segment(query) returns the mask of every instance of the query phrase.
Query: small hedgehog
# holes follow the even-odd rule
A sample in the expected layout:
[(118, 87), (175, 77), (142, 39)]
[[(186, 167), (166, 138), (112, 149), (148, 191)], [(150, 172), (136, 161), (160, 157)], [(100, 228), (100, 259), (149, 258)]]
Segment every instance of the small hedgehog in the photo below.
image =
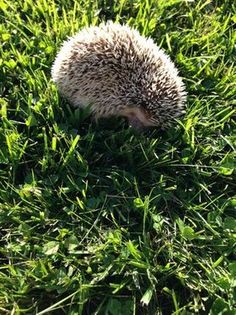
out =
[(174, 65), (167, 55), (160, 48), (156, 46), (152, 39), (143, 37), (135, 30), (126, 25), (110, 22), (106, 22), (97, 27), (93, 26), (84, 29), (64, 43), (56, 58), (52, 68), (52, 77), (62, 95), (66, 97), (74, 107), (85, 107), (90, 106), (92, 114), (97, 118), (102, 117), (108, 117), (114, 115), (127, 117), (131, 126), (138, 129), (145, 127), (157, 126), (164, 128), (169, 125), (172, 119), (181, 115), (184, 111), (184, 104), (186, 100), (186, 94), (184, 85)]

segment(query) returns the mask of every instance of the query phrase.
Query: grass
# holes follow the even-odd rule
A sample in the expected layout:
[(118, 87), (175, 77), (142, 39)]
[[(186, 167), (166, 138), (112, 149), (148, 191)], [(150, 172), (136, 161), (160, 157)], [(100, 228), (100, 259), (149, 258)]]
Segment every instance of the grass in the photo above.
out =
[[(20, 1), (0, 0), (0, 45), (0, 213), (0, 314), (106, 315), (209, 314), (236, 315), (236, 247), (235, 114), (236, 77), (235, 56), (235, 39), (236, 7), (232, 0), (207, 1), (155, 0), (137, 1), (95, 1), (33, 0)], [(60, 97), (50, 78), (50, 68), (62, 41), (86, 25), (109, 19), (128, 23), (147, 36), (151, 36), (174, 60), (187, 87), (188, 99), (186, 116), (167, 131), (153, 130), (143, 134), (135, 134), (123, 119), (114, 119), (96, 124), (84, 113), (72, 110), (67, 102)]]

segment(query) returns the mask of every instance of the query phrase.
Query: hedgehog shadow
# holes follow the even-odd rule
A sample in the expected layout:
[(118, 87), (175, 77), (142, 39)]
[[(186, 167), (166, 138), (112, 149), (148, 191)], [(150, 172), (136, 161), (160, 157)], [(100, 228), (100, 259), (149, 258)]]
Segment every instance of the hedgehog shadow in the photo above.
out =
[[(135, 177), (142, 177), (142, 174), (139, 174), (140, 165), (147, 164), (147, 158), (153, 158), (153, 150), (157, 155), (162, 154), (166, 150), (168, 151), (178, 136), (174, 126), (166, 130), (158, 128), (147, 128), (143, 130), (137, 130), (129, 126), (128, 122), (125, 118), (113, 116), (109, 118), (101, 118), (96, 121), (86, 110), (79, 108), (75, 109), (70, 107), (69, 103), (64, 103), (63, 115), (63, 119), (60, 123), (63, 132), (67, 134), (69, 138), (79, 135), (81, 137), (78, 148), (84, 158), (92, 168), (106, 168), (106, 170), (112, 170), (116, 169), (127, 171)], [(153, 148), (152, 147), (154, 142), (159, 143)]]
[[(107, 188), (110, 195), (114, 195), (114, 199), (110, 201), (108, 208), (112, 208), (115, 200), (119, 200), (120, 195), (124, 190), (127, 195), (134, 196), (134, 183), (136, 181), (140, 197), (143, 201), (150, 193), (153, 195), (160, 195), (156, 202), (159, 209), (164, 212), (166, 216), (173, 220), (173, 213), (177, 213), (179, 217), (184, 215), (183, 209), (180, 210), (178, 199), (173, 191), (167, 191), (161, 186), (159, 181), (162, 176), (172, 184), (178, 182), (177, 171), (169, 166), (172, 159), (178, 159), (179, 152), (173, 152), (175, 158), (171, 157), (171, 151), (173, 147), (180, 146), (178, 151), (181, 151), (181, 135), (182, 131), (174, 126), (167, 130), (153, 129), (148, 129), (143, 132), (133, 130), (128, 124), (125, 118), (120, 117), (102, 118), (96, 122), (87, 112), (82, 109), (75, 109), (64, 103), (62, 109), (64, 113), (63, 118), (60, 122), (61, 127), (66, 126), (66, 130), (62, 131), (70, 138), (74, 138), (77, 134), (81, 137), (76, 149), (87, 163), (88, 167), (88, 174), (93, 196), (100, 196)], [(142, 213), (138, 214), (138, 210), (133, 205), (133, 200), (131, 198), (130, 202), (124, 205), (131, 222), (136, 226), (142, 221)], [(127, 226), (127, 220), (124, 220), (118, 209), (114, 211), (114, 215), (121, 225)], [(186, 175), (186, 186), (188, 181), (185, 169), (182, 173)], [(105, 219), (104, 224), (110, 224)]]
[(125, 139), (127, 140), (127, 135), (129, 138), (134, 137), (139, 137), (140, 139), (144, 136), (150, 139), (155, 138), (159, 138), (166, 134), (166, 130), (162, 128), (152, 127), (145, 128), (141, 129), (136, 129), (129, 125), (127, 118), (119, 116), (113, 116), (105, 118), (101, 117), (97, 120), (93, 118), (92, 114), (85, 108), (74, 108), (63, 99), (61, 101), (61, 105), (63, 109), (64, 115), (62, 124), (66, 124), (69, 128), (66, 128), (66, 133), (71, 135), (78, 134), (85, 137), (88, 133), (97, 134), (102, 134), (108, 136), (116, 134), (125, 135)]

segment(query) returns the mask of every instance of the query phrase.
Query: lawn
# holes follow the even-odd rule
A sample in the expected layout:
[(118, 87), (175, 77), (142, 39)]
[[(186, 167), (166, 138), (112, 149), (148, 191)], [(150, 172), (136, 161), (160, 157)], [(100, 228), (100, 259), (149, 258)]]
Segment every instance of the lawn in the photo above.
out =
[[(0, 227), (0, 314), (104, 315), (217, 314), (236, 315), (236, 188), (235, 165), (236, 130), (235, 126), (236, 64), (236, 5), (234, 0), (195, 1), (171, 0), (74, 1), (70, 0), (0, 0)], [(186, 85), (188, 96), (186, 115), (167, 130), (149, 130), (143, 133), (135, 133), (123, 118), (114, 118), (96, 123), (85, 113), (71, 108), (68, 102), (60, 96), (50, 77), (51, 66), (63, 40), (85, 26), (112, 19), (133, 26), (145, 36), (149, 36), (168, 53), (177, 66)]]

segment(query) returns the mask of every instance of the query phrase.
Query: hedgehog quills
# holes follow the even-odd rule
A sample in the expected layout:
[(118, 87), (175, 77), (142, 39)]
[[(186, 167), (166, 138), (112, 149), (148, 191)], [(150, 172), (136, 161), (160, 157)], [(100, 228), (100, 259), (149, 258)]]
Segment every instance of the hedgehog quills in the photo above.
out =
[(60, 92), (64, 96), (76, 107), (85, 107), (90, 106), (92, 113), (96, 118), (103, 117), (108, 117), (112, 115), (125, 116), (133, 127), (138, 128), (153, 126), (164, 128), (169, 125), (172, 120), (183, 113), (186, 96), (185, 88), (176, 68), (168, 56), (149, 38), (145, 38), (129, 26), (108, 22), (96, 27), (85, 28), (65, 42), (58, 54), (52, 68), (52, 77)]

